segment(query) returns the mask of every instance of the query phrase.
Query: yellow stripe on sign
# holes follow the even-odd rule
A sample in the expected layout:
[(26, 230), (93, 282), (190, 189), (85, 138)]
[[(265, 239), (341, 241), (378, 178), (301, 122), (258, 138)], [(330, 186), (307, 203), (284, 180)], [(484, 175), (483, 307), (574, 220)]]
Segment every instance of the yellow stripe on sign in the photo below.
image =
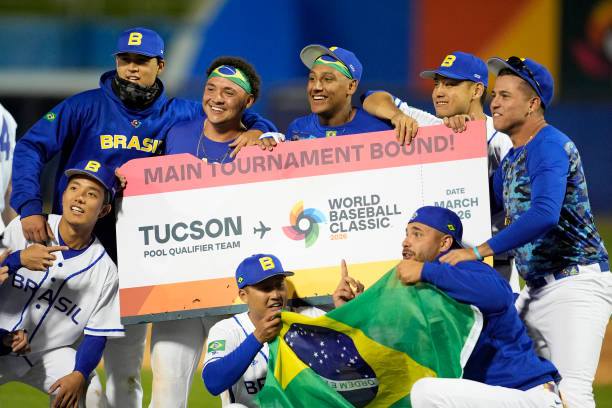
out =
[(436, 377), (436, 373), (428, 367), (422, 366), (405, 353), (380, 344), (367, 336), (360, 330), (325, 316), (313, 318), (290, 312), (282, 312), (283, 327), (280, 333), (279, 352), (274, 374), (281, 387), (285, 389), (296, 376), (307, 367), (284, 341), (284, 336), (289, 330), (291, 325), (295, 323), (325, 327), (344, 334), (352, 339), (359, 354), (374, 371), (379, 382), (379, 388), (376, 398), (369, 403), (368, 407), (389, 406), (407, 395), (415, 382), (419, 379), (425, 377)]

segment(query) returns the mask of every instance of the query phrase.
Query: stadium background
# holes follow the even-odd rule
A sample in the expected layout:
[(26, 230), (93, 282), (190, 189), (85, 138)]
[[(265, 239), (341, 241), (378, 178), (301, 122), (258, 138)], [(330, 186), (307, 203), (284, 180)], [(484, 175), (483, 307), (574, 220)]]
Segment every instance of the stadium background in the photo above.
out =
[[(612, 111), (612, 0), (516, 0), (509, 2), (482, 0), (384, 0), (376, 3), (364, 0), (148, 0), (3, 0), (0, 4), (0, 41), (3, 56), (0, 60), (0, 100), (18, 121), (18, 138), (39, 118), (63, 98), (84, 90), (97, 87), (100, 74), (115, 67), (112, 54), (118, 34), (124, 29), (135, 26), (147, 26), (159, 32), (166, 42), (166, 70), (162, 78), (170, 95), (200, 100), (206, 67), (216, 57), (222, 55), (240, 55), (254, 64), (262, 78), (262, 94), (254, 109), (273, 120), (283, 132), (291, 119), (307, 112), (308, 106), (305, 93), (306, 69), (299, 60), (299, 52), (304, 45), (312, 43), (341, 46), (355, 52), (365, 67), (360, 89), (387, 89), (415, 106), (431, 111), (430, 82), (417, 77), (422, 69), (437, 66), (447, 53), (454, 50), (467, 51), (485, 59), (491, 56), (528, 56), (548, 66), (556, 80), (555, 101), (546, 114), (548, 121), (568, 134), (579, 146), (589, 185), (589, 193), (597, 222), (609, 249), (612, 241), (611, 125)], [(596, 380), (597, 406), (612, 407), (612, 328), (609, 329)], [(9, 384), (0, 388), (0, 407), (27, 406), (45, 406), (45, 395)], [(192, 398), (195, 406), (208, 406), (210, 401), (196, 378)], [(150, 389), (150, 372), (145, 368), (144, 389)], [(45, 173), (48, 187), (54, 173), (50, 164)]]

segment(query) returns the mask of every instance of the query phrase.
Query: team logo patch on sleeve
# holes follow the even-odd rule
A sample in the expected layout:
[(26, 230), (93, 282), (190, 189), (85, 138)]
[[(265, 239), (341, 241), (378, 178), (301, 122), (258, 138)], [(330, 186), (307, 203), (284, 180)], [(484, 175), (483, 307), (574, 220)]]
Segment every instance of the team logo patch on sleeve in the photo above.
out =
[(224, 340), (217, 340), (210, 343), (209, 344), (207, 350), (209, 352), (213, 352), (224, 351), (225, 349), (225, 345), (226, 341)]
[(43, 118), (49, 122), (53, 122), (56, 118), (56, 114), (53, 112), (48, 112)]

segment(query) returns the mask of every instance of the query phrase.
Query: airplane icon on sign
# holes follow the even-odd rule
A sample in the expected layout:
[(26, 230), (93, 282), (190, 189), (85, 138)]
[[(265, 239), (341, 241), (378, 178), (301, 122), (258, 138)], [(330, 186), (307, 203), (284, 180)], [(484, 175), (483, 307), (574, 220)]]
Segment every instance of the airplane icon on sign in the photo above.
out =
[(254, 227), (253, 228), (254, 232), (253, 233), (255, 234), (260, 233), (260, 239), (263, 239), (265, 233), (271, 230), (271, 228), (264, 225), (262, 221), (259, 221), (260, 228)]

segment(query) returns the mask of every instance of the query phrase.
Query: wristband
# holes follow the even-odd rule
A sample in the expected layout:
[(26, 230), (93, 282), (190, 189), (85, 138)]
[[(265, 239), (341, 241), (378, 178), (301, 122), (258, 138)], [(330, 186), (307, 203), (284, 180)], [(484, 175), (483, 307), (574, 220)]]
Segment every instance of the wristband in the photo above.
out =
[(479, 261), (483, 260), (483, 258), (481, 254), (479, 252), (477, 247), (475, 246), (472, 248), (474, 253)]

